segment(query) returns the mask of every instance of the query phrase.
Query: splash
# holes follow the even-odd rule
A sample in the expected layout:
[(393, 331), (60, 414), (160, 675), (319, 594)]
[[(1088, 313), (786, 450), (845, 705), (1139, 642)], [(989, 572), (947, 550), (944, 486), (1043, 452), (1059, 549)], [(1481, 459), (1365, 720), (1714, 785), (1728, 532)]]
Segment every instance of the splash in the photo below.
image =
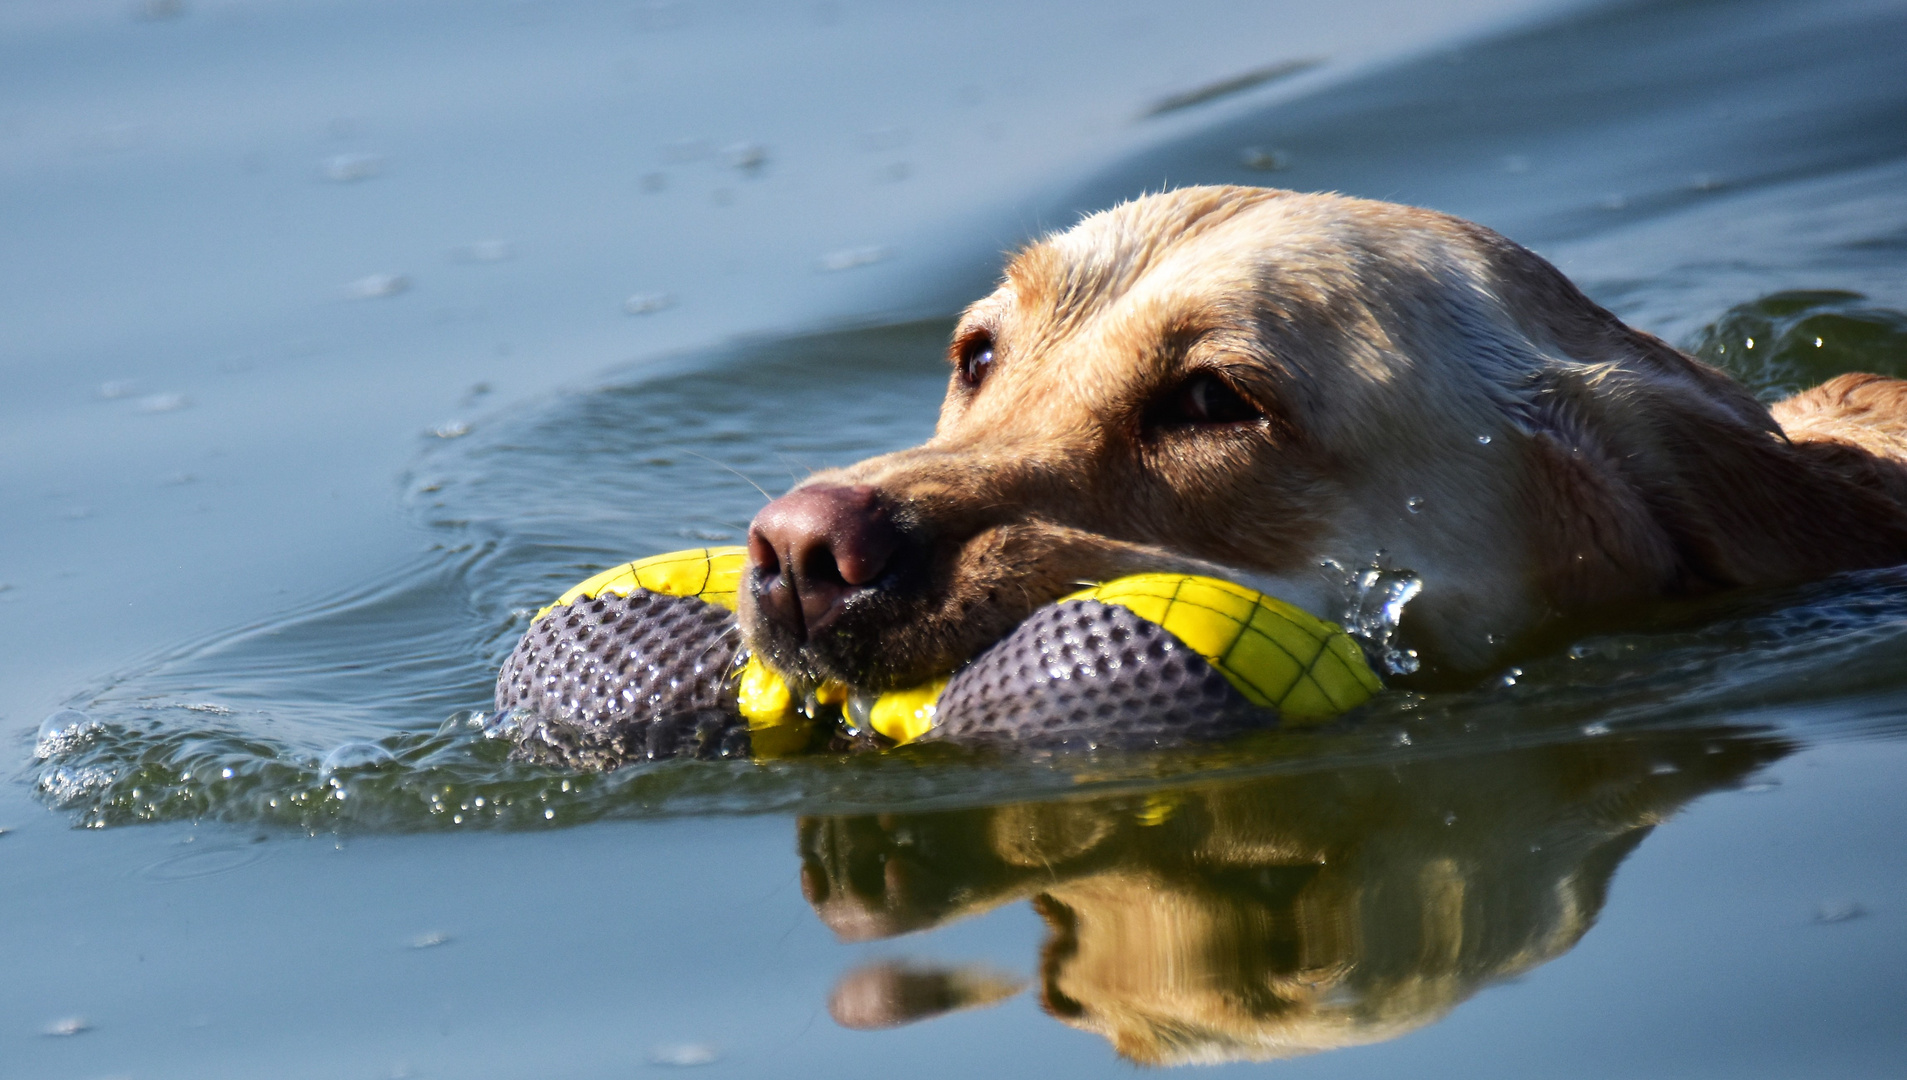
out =
[(1391, 567), (1388, 554), (1380, 551), (1365, 565), (1353, 568), (1331, 559), (1321, 563), (1326, 575), (1341, 589), (1342, 605), (1335, 617), (1363, 647), (1375, 666), (1388, 675), (1406, 675), (1416, 672), (1421, 664), (1416, 650), (1403, 647), (1396, 636), (1406, 605), (1422, 591), (1423, 581), (1414, 571)]

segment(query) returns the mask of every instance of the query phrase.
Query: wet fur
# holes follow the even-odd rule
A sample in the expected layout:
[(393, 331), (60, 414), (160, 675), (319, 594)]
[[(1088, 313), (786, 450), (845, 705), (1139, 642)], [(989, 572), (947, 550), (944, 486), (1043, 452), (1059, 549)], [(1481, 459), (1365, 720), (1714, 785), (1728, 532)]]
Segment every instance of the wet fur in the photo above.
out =
[[(979, 333), (992, 336), (996, 362), (977, 390), (952, 378), (934, 437), (922, 446), (817, 475), (807, 482), (874, 486), (907, 537), (907, 554), (818, 641), (793, 642), (767, 622), (745, 588), (741, 615), (752, 645), (801, 682), (835, 679), (872, 687), (906, 685), (948, 670), (1078, 583), (1145, 569), (1218, 570), (1333, 618), (1345, 601), (1322, 564), (1365, 565), (1380, 553), (1425, 581), (1400, 631), (1434, 674), (1465, 676), (1500, 664), (1566, 616), (1619, 613), (1650, 601), (1907, 561), (1907, 383), (1848, 375), (1768, 409), (1725, 375), (1614, 318), (1541, 258), (1483, 227), (1434, 212), (1365, 200), (1239, 187), (1200, 187), (1147, 197), (1096, 215), (1017, 254), (999, 288), (962, 315), (951, 355)], [(1161, 431), (1146, 424), (1152, 406), (1199, 369), (1215, 372), (1265, 414), (1249, 424)]]

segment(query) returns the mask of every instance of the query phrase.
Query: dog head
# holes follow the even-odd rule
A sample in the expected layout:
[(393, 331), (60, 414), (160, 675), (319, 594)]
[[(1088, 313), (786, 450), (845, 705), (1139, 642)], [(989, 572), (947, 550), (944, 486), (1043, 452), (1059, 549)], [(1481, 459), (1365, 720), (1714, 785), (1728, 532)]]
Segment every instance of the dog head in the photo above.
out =
[(935, 434), (925, 445), (816, 475), (765, 508), (752, 525), (740, 614), (751, 645), (799, 683), (835, 680), (879, 690), (945, 673), (1043, 605), (1087, 582), (1144, 570), (1191, 570), (1241, 579), (1327, 617), (1344, 617), (1340, 584), (1325, 567), (1361, 567), (1382, 556), (1424, 582), (1402, 628), (1433, 666), (1479, 670), (1575, 595), (1648, 591), (1679, 571), (1674, 542), (1636, 523), (1651, 516), (1614, 464), (1660, 450), (1651, 403), (1676, 397), (1678, 410), (1757, 441), (1774, 429), (1765, 409), (1720, 376), (1598, 309), (1543, 260), (1481, 227), (1429, 211), (1339, 197), (1228, 187), (1184, 189), (1127, 203), (1029, 247), (1012, 260), (998, 289), (962, 314), (949, 351), (950, 381)]

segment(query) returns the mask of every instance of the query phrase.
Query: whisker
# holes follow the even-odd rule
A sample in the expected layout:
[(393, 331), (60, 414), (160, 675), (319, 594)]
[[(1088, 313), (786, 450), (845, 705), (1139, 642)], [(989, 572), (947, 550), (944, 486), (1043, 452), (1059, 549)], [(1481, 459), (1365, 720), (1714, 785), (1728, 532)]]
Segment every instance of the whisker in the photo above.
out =
[(748, 476), (731, 466), (706, 455), (685, 447), (677, 447), (679, 451), (701, 459), (717, 466), (731, 473), (742, 480), (761, 494), (765, 500), (772, 501), (774, 497)]

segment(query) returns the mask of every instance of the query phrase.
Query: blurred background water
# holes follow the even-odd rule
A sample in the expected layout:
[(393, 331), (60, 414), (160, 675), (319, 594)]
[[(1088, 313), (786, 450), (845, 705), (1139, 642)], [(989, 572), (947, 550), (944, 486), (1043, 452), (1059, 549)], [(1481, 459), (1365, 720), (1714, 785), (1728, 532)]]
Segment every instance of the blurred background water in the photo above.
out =
[(1391, 698), (1329, 734), (1166, 758), (990, 763), (935, 758), (666, 766), (585, 779), (505, 763), (473, 716), (526, 614), (576, 579), (636, 554), (734, 539), (762, 499), (811, 469), (916, 441), (931, 427), (948, 315), (989, 286), (1003, 250), (1085, 211), (1173, 183), (1258, 183), (1411, 201), (1477, 219), (1543, 252), (1614, 310), (1777, 395), (1843, 370), (1902, 371), (1907, 352), (1907, 10), (1888, 2), (1778, 2), (1082, 5), (645, 2), (18, 2), (0, 9), (0, 616), (0, 724), (15, 765), (0, 794), (0, 1057), (17, 1076), (616, 1076), (690, 1066), (711, 1075), (1098, 1074), (1159, 1062), (1312, 1054), (1272, 1067), (1318, 1074), (1894, 1076), (1907, 1049), (1902, 794), (1907, 580), (1894, 570), (1721, 602), (1630, 633), (1592, 637), (1469, 694)]

